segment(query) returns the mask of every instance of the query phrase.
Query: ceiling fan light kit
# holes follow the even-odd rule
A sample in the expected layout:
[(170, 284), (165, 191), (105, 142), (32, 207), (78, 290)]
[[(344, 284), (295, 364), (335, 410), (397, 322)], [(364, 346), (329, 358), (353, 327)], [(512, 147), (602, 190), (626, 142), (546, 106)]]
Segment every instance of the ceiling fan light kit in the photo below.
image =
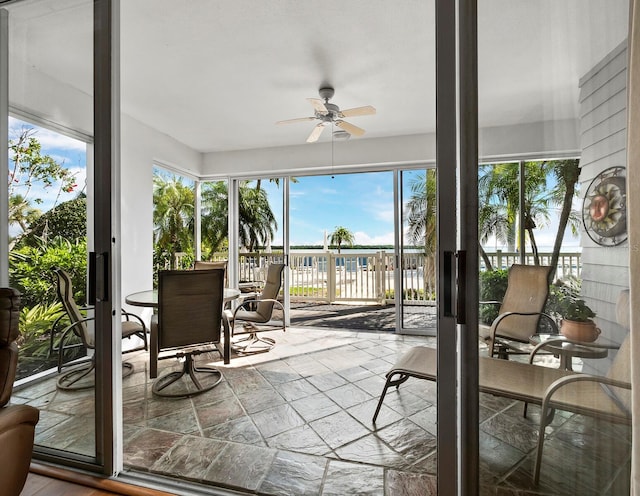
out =
[(307, 140), (308, 143), (316, 142), (319, 138), (324, 128), (333, 124), (342, 130), (334, 132), (333, 138), (346, 140), (351, 136), (361, 136), (365, 134), (365, 130), (348, 122), (342, 120), (342, 118), (368, 115), (374, 115), (377, 111), (372, 105), (342, 110), (336, 105), (328, 102), (336, 92), (333, 87), (322, 87), (319, 91), (319, 95), (322, 99), (314, 98), (306, 98), (314, 108), (314, 116), (279, 121), (275, 124), (285, 124), (317, 120), (321, 121), (313, 129)]

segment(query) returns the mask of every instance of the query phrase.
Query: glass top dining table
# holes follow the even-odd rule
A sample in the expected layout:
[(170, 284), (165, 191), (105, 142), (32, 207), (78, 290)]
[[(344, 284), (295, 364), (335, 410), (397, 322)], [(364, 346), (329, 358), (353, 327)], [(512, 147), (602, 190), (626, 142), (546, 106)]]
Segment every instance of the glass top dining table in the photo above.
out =
[[(158, 305), (158, 292), (155, 288), (154, 290), (149, 290), (133, 293), (125, 297), (125, 303), (133, 306), (146, 307), (151, 307), (156, 308)], [(223, 297), (225, 303), (233, 300), (239, 297), (241, 293), (240, 290), (231, 288), (225, 288)]]

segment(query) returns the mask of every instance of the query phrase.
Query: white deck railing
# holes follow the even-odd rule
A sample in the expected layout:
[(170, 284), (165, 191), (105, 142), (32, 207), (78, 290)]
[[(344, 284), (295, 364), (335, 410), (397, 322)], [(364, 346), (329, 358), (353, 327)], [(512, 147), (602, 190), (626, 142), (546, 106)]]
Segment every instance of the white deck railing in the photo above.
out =
[[(322, 251), (291, 252), (289, 259), (289, 281), (291, 301), (343, 302), (354, 301), (362, 302), (391, 303), (395, 300), (394, 262), (395, 256), (392, 252), (380, 251), (375, 253), (353, 252), (340, 254)], [(403, 300), (410, 304), (424, 304), (435, 301), (435, 279), (433, 270), (435, 266), (433, 257), (427, 258), (421, 253), (408, 253), (403, 256), (402, 273)], [(266, 267), (273, 262), (282, 262), (284, 255), (276, 253), (240, 253), (239, 258), (239, 281), (263, 281), (266, 276)], [(571, 276), (579, 277), (581, 270), (581, 258), (579, 252), (565, 252), (559, 256), (556, 278)], [(514, 263), (520, 263), (519, 253), (497, 251), (487, 253), (494, 268), (507, 268)], [(542, 265), (550, 263), (552, 254), (547, 252), (539, 254)], [(228, 254), (216, 254), (212, 259), (226, 259)], [(527, 255), (526, 264), (534, 264), (533, 255)], [(481, 260), (481, 270), (485, 269)]]

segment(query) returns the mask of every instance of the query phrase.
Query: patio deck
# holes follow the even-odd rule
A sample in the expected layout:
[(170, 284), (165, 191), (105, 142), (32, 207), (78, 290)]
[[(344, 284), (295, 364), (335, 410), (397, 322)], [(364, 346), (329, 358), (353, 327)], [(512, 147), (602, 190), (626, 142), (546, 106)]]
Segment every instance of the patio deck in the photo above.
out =
[[(370, 421), (388, 369), (400, 354), (414, 345), (435, 346), (435, 338), (295, 326), (285, 332), (272, 332), (278, 346), (268, 353), (246, 357), (236, 357), (225, 367), (217, 355), (206, 358), (219, 364), (225, 381), (212, 391), (190, 399), (162, 399), (152, 396), (147, 353), (128, 354), (125, 359), (135, 364), (135, 373), (123, 380), (125, 470), (166, 474), (192, 481), (215, 484), (256, 494), (333, 495), (363, 494), (396, 496), (436, 494), (436, 386), (426, 381), (410, 380), (397, 391), (390, 390), (375, 429)], [(529, 418), (522, 418), (522, 403), (481, 394), (480, 469), (483, 495), (541, 494), (576, 495), (628, 494), (630, 459), (630, 428), (559, 411), (548, 433), (540, 486), (532, 489), (530, 479), (537, 433), (538, 408), (530, 408)], [(31, 403), (42, 409), (36, 435), (39, 444), (91, 454), (93, 450), (93, 391), (65, 392), (55, 389), (55, 377), (14, 393), (14, 401)], [(173, 359), (160, 362), (161, 373), (177, 365)]]

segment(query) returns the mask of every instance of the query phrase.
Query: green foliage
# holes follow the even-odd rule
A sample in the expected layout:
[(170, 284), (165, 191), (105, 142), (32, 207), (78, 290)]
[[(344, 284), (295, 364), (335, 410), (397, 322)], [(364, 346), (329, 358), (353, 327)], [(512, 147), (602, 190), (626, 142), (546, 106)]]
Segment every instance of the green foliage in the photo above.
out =
[[(44, 357), (48, 354), (49, 346), (49, 333), (53, 325), (63, 311), (62, 305), (59, 301), (51, 305), (43, 305), (37, 304), (31, 308), (23, 307), (20, 313), (20, 331), (21, 335), (17, 341), (20, 351), (20, 359), (27, 357), (40, 358)], [(68, 319), (58, 325), (58, 329), (63, 329), (68, 323)]]
[(45, 237), (49, 238), (62, 237), (74, 241), (86, 238), (86, 225), (87, 221), (86, 214), (86, 198), (84, 194), (77, 198), (60, 204), (42, 215), (31, 225), (28, 233), (15, 245), (19, 247), (24, 245), (35, 246), (38, 242), (36, 238), (40, 238)]
[(579, 285), (565, 282), (560, 282), (550, 286), (550, 292), (545, 309), (545, 312), (555, 316), (559, 319), (563, 319), (581, 322), (586, 322), (595, 317), (595, 312), (579, 297), (580, 291)]
[(59, 237), (47, 240), (36, 238), (36, 246), (26, 246), (10, 251), (10, 285), (22, 293), (22, 307), (31, 308), (37, 304), (50, 305), (57, 301), (54, 269), (58, 267), (63, 269), (69, 273), (72, 279), (75, 300), (80, 304), (86, 302), (86, 279), (87, 247), (85, 238), (72, 242), (62, 238)]
[[(508, 270), (496, 270), (480, 272), (479, 289), (479, 297), (480, 301), (497, 301), (501, 302), (506, 292), (508, 279)], [(498, 315), (499, 311), (499, 304), (481, 304), (479, 310), (480, 321), (489, 326)]]
[[(62, 330), (70, 323), (63, 311), (61, 303), (57, 302), (51, 305), (44, 305), (36, 304), (33, 308), (22, 307), (20, 314), (20, 335), (17, 341), (19, 349), (19, 359), (17, 375), (17, 380), (56, 366), (58, 357), (54, 354), (49, 357), (50, 331), (55, 323), (57, 332)], [(83, 354), (84, 350), (80, 346), (68, 359), (75, 359)], [(78, 338), (72, 338), (66, 342), (70, 344), (81, 342)], [(62, 315), (62, 319), (56, 324), (56, 320)], [(53, 345), (58, 346), (58, 339)], [(61, 335), (57, 334), (57, 339)]]
[[(425, 292), (423, 289), (419, 289), (411, 288), (413, 289), (403, 290), (403, 300), (416, 301), (425, 301)], [(391, 289), (385, 291), (385, 299), (392, 300), (390, 299), (395, 299), (395, 290)], [(435, 293), (429, 292), (426, 295), (426, 301), (435, 301), (436, 298)]]
[(326, 292), (326, 289), (318, 287), (304, 286), (291, 286), (289, 290), (290, 292), (290, 296), (296, 296), (319, 297), (324, 296)]

